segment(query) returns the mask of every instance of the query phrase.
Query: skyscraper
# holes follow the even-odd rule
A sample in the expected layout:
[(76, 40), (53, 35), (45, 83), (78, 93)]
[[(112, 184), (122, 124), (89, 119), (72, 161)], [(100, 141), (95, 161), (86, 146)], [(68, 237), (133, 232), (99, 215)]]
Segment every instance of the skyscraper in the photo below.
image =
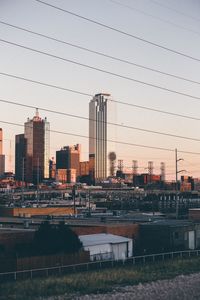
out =
[(0, 129), (0, 175), (2, 175), (5, 171), (5, 155), (3, 155), (3, 131), (1, 127)]
[(3, 145), (3, 132), (1, 127), (0, 129), (0, 155), (2, 155), (3, 151), (2, 147), (3, 149), (3, 147), (2, 143)]
[(109, 168), (108, 157), (109, 153), (115, 151), (115, 144), (111, 140), (115, 141), (115, 130), (112, 125), (107, 124), (110, 122), (114, 123), (115, 117), (115, 108), (113, 103), (110, 98), (110, 94), (100, 93), (101, 94), (96, 94), (89, 104), (89, 165), (90, 175), (93, 183), (102, 181), (106, 179), (108, 175)]
[(39, 115), (38, 110), (36, 110), (36, 115), (30, 120), (29, 118), (24, 125), (24, 137), (26, 141), (26, 158), (25, 179), (27, 182), (31, 182), (36, 184), (39, 180), (40, 183), (44, 178), (49, 178), (49, 164), (50, 130), (50, 125), (46, 118), (42, 120)]
[[(80, 144), (75, 145), (63, 147), (60, 151), (56, 151), (56, 166), (57, 172), (61, 174), (61, 177), (65, 178), (67, 182), (75, 182), (77, 177), (79, 176), (80, 168), (79, 163), (80, 165), (80, 148), (81, 150)], [(63, 177), (63, 173), (64, 174), (66, 175)], [(64, 181), (64, 180), (60, 180), (63, 181)]]
[(25, 167), (26, 149), (26, 141), (24, 137), (24, 134), (19, 134), (15, 136), (15, 179), (18, 181), (24, 181), (25, 177)]

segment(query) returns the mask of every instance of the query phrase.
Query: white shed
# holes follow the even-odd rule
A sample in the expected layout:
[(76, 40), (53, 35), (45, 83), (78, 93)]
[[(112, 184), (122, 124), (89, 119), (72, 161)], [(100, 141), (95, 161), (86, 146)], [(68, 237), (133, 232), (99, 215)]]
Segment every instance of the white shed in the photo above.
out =
[(131, 239), (124, 237), (111, 234), (110, 234), (100, 233), (102, 234), (80, 235), (79, 238), (83, 245), (84, 249), (85, 250), (90, 251), (90, 258), (92, 261), (97, 260), (101, 260), (112, 259), (116, 260), (125, 259), (132, 256), (133, 254), (133, 250), (132, 239)]

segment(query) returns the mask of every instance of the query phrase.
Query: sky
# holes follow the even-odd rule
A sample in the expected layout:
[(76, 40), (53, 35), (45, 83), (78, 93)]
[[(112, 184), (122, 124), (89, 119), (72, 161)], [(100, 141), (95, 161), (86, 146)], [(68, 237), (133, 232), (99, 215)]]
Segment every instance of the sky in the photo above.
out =
[[(198, 59), (197, 60), (182, 56), (100, 26), (32, 0), (0, 0), (0, 21), (25, 28), (70, 43), (151, 68), (199, 82), (199, 84), (185, 81), (143, 69), (91, 53), (10, 27), (0, 23), (0, 72), (6, 73), (79, 91), (91, 95), (101, 92), (110, 93), (115, 100), (189, 116), (200, 118), (200, 20), (199, 16), (200, 8), (199, 0), (124, 0), (43, 0), (48, 3), (147, 40)], [(165, 151), (122, 144), (116, 144), (117, 159), (123, 159), (125, 168), (130, 169), (133, 160), (138, 160), (139, 172), (147, 172), (148, 161), (154, 161), (154, 173), (160, 173), (160, 163), (165, 161), (167, 178), (172, 180), (175, 176), (175, 153), (173, 149), (178, 148), (178, 158), (184, 158), (179, 163), (179, 170), (186, 170), (181, 174), (196, 177), (200, 177), (200, 141), (194, 141), (119, 127), (116, 127), (116, 140), (120, 142), (158, 147), (168, 148), (173, 151)], [(58, 111), (88, 117), (90, 96), (85, 96), (66, 91), (43, 86), (13, 78), (0, 74), (0, 99)], [(117, 103), (113, 113), (117, 115), (116, 120), (118, 124), (167, 133), (191, 138), (200, 139), (199, 130), (199, 120), (193, 120), (132, 107)], [(4, 152), (6, 156), (6, 171), (14, 170), (14, 159), (15, 135), (23, 132), (23, 127), (2, 123), (6, 121), (23, 125), (27, 118), (33, 118), (36, 109), (17, 106), (0, 102), (0, 125), (4, 132)], [(47, 117), (52, 130), (78, 135), (88, 136), (88, 121), (39, 110), (41, 118)], [(173, 93), (128, 80), (34, 52), (29, 50), (5, 43), (5, 40), (71, 60), (137, 80), (195, 96), (197, 99)], [(51, 133), (50, 149), (51, 155), (55, 157), (55, 152), (64, 146), (80, 143), (82, 148), (81, 160), (88, 160), (88, 139), (66, 134)], [(198, 155), (182, 153), (179, 151), (186, 151), (199, 153)]]

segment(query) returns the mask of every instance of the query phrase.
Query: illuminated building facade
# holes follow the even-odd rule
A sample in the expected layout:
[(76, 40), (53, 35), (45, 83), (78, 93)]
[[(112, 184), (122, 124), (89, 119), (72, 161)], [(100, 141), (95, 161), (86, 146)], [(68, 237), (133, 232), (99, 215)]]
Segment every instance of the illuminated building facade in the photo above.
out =
[(115, 144), (111, 140), (115, 141), (115, 131), (114, 127), (108, 123), (115, 123), (115, 110), (114, 103), (112, 102), (109, 94), (101, 93), (95, 95), (89, 104), (89, 167), (91, 179), (93, 183), (102, 181), (106, 179), (109, 173), (109, 165), (108, 156), (110, 152), (115, 151)]
[[(64, 169), (66, 174), (66, 181), (70, 183), (72, 182), (76, 182), (76, 178), (79, 176), (80, 170), (80, 155), (81, 149), (80, 144), (75, 144), (77, 145), (70, 146), (66, 146), (61, 149), (62, 150), (56, 151), (56, 166), (57, 174), (63, 174), (64, 170), (63, 172)], [(60, 176), (58, 176), (58, 178), (59, 180)], [(62, 172), (60, 171), (58, 170), (62, 170)], [(65, 180), (61, 180), (62, 182)]]
[(49, 159), (50, 137), (50, 124), (45, 117), (45, 119), (41, 119), (39, 116), (38, 110), (36, 110), (36, 114), (32, 120), (28, 119), (24, 126), (25, 126), (24, 130), (24, 137), (26, 141), (26, 159), (25, 178), (27, 182), (31, 182), (35, 184), (45, 179), (49, 178)]
[(5, 155), (3, 155), (3, 131), (1, 127), (0, 129), (0, 175), (2, 175), (5, 171)]
[(25, 171), (25, 166), (26, 148), (26, 143), (25, 141), (24, 134), (19, 134), (15, 136), (15, 179), (18, 181), (24, 181)]

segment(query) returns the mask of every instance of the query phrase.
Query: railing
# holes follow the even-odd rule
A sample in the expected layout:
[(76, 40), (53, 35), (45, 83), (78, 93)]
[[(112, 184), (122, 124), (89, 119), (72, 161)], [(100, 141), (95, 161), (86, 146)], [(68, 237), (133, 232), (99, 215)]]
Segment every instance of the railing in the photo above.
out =
[(56, 275), (58, 276), (71, 273), (82, 271), (96, 270), (100, 269), (120, 266), (127, 265), (133, 265), (149, 263), (153, 263), (158, 261), (162, 261), (177, 258), (187, 258), (191, 257), (200, 256), (200, 250), (189, 250), (187, 251), (181, 251), (162, 253), (145, 255), (143, 256), (138, 256), (127, 258), (123, 260), (107, 260), (91, 262), (71, 265), (59, 266), (52, 267), (48, 268), (35, 269), (19, 271), (9, 272), (0, 273), (0, 282), (5, 281), (10, 281), (24, 279), (32, 279), (38, 277), (46, 277)]

